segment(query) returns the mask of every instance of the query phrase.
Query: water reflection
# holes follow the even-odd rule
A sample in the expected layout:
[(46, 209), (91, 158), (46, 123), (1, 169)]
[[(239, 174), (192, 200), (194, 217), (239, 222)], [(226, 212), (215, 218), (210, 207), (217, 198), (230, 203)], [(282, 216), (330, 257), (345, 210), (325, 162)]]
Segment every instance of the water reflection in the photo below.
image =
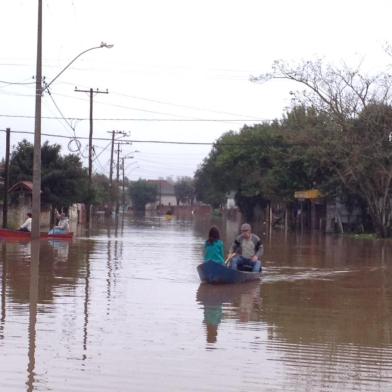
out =
[(84, 294), (83, 313), (84, 317), (83, 326), (83, 353), (82, 358), (84, 362), (87, 357), (87, 351), (88, 333), (89, 313), (90, 291), (90, 248), (88, 248), (85, 255), (85, 277)]
[(6, 255), (5, 248), (6, 247), (2, 247), (1, 249), (1, 253), (3, 262), (1, 266), (2, 273), (1, 282), (1, 307), (0, 328), (0, 339), (4, 339), (4, 327), (6, 316), (6, 296), (7, 274), (7, 267), (8, 263), (5, 256)]
[(198, 288), (196, 296), (197, 301), (203, 305), (204, 318), (203, 322), (206, 326), (206, 338), (208, 343), (216, 343), (218, 334), (218, 327), (222, 320), (226, 318), (237, 318), (241, 322), (247, 322), (251, 320), (255, 313), (259, 311), (261, 302), (260, 293), (260, 282), (249, 282), (244, 284), (214, 285), (202, 283)]
[(29, 296), (29, 314), (28, 337), (28, 354), (27, 377), (26, 386), (27, 384), (27, 391), (30, 392), (34, 390), (35, 376), (36, 376), (35, 369), (36, 357), (35, 359), (36, 343), (36, 335), (37, 313), (37, 308), (39, 292), (38, 288), (39, 286), (39, 274), (40, 252), (40, 240), (33, 240), (31, 244), (30, 273)]
[(68, 260), (69, 254), (69, 250), (70, 242), (67, 240), (50, 239), (49, 241), (48, 239), (48, 245), (52, 248), (53, 254), (53, 259), (55, 263), (67, 262)]
[(265, 270), (261, 281), (238, 285), (216, 286), (200, 284), (196, 269), (202, 258), (203, 242), (211, 224), (219, 225), (227, 247), (238, 232), (239, 221), (206, 217), (198, 221), (176, 218), (170, 221), (151, 216), (144, 219), (127, 217), (118, 221), (103, 219), (68, 242), (40, 240), (39, 257), (33, 243), (0, 241), (1, 302), (0, 327), (0, 389), (8, 392), (44, 390), (67, 391), (154, 391), (282, 391), (384, 391), (392, 388), (392, 250), (390, 241), (371, 241), (342, 237), (272, 232), (272, 237), (265, 238)]

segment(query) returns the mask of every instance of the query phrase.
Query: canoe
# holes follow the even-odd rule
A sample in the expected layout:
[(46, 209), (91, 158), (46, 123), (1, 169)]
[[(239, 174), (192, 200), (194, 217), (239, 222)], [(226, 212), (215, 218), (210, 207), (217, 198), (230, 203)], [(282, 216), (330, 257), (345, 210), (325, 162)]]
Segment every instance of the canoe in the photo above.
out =
[[(7, 239), (31, 239), (31, 233), (29, 232), (20, 231), (7, 229), (0, 229), (0, 238)], [(53, 238), (58, 239), (72, 239), (73, 237), (73, 232), (71, 232), (63, 234), (50, 234), (47, 232), (41, 232), (40, 234), (40, 238), (43, 239)]]
[(216, 263), (217, 262), (209, 261), (199, 265), (197, 269), (200, 279), (203, 282), (216, 284), (225, 283), (242, 283), (246, 282), (260, 279), (261, 275), (261, 272), (253, 272), (234, 270), (229, 268), (225, 265)]

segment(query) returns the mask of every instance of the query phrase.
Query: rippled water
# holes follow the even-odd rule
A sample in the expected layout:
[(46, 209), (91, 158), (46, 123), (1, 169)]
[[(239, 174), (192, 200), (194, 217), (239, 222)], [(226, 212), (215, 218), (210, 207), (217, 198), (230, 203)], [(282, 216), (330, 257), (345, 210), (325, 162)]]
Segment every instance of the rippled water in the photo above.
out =
[[(203, 242), (211, 222), (207, 219), (181, 220), (177, 219), (149, 218), (139, 221), (128, 217), (116, 226), (111, 222), (96, 222), (88, 236), (81, 228), (72, 241), (0, 242), (1, 300), (0, 327), (0, 391), (283, 391), (387, 391), (392, 389), (391, 243), (330, 236), (275, 233), (265, 238), (264, 274), (261, 281), (240, 285), (212, 286), (199, 283), (196, 267), (201, 260)], [(238, 229), (238, 222), (218, 220), (227, 247)]]

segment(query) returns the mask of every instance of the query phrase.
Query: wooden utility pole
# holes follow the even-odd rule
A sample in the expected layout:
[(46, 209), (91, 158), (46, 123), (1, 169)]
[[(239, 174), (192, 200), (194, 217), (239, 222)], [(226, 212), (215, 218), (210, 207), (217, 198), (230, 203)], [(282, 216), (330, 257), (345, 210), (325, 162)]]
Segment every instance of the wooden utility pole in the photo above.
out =
[(116, 179), (117, 189), (116, 206), (116, 211), (115, 209), (116, 216), (119, 212), (119, 163), (120, 147), (120, 143), (118, 143), (117, 154), (117, 172)]
[(110, 166), (109, 178), (110, 198), (110, 211), (111, 211), (114, 199), (113, 178), (113, 171), (114, 155), (115, 135), (119, 134), (123, 136), (127, 136), (128, 134), (127, 132), (114, 130), (110, 132), (112, 133), (111, 149)]
[(10, 144), (10, 128), (6, 128), (6, 142), (5, 163), (4, 183), (3, 204), (3, 228), (7, 227), (8, 204), (8, 200), (9, 178), (9, 166)]
[(37, 40), (36, 80), (35, 97), (35, 122), (34, 141), (33, 164), (33, 178), (32, 201), (32, 239), (38, 239), (40, 236), (40, 224), (41, 202), (41, 101), (43, 89), (42, 86), (42, 0), (38, 0), (38, 17)]
[(116, 130), (115, 132), (113, 129), (112, 134), (111, 148), (110, 165), (109, 182), (111, 194), (112, 197), (112, 188), (113, 170), (113, 165), (114, 147), (114, 143)]
[(125, 182), (124, 184), (125, 178), (125, 157), (122, 157), (122, 198), (123, 212), (124, 214), (125, 204)]
[(89, 139), (88, 160), (88, 202), (86, 206), (86, 224), (89, 229), (90, 222), (90, 216), (92, 189), (92, 153), (93, 147), (92, 143), (93, 131), (93, 97), (94, 93), (97, 94), (108, 94), (108, 90), (104, 91), (100, 91), (99, 89), (94, 90), (91, 88), (88, 90), (82, 90), (75, 88), (75, 92), (80, 92), (89, 93), (90, 99), (90, 117), (89, 115), (90, 123)]

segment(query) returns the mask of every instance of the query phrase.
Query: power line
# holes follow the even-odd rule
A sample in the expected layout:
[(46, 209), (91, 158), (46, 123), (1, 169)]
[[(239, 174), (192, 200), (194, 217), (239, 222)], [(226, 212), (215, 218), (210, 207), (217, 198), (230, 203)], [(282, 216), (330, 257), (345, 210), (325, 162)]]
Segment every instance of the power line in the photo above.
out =
[[(150, 118), (94, 118), (94, 121), (135, 121), (158, 122), (271, 122), (274, 120), (268, 119), (243, 118), (241, 119), (224, 119), (220, 118), (210, 119), (202, 118), (192, 119), (178, 119)], [(42, 116), (43, 119), (56, 120), (82, 121), (90, 120), (88, 118), (74, 117), (68, 117), (46, 116)], [(31, 115), (18, 115), (0, 114), (0, 117), (11, 118), (21, 118), (32, 119), (35, 117)]]
[[(152, 140), (139, 140), (121, 139), (122, 142), (135, 143), (147, 143), (168, 144), (191, 145), (211, 145), (215, 142), (186, 142), (174, 141)], [(69, 139), (74, 139), (73, 136), (53, 134), (45, 133), (40, 133), (44, 136)], [(111, 138), (93, 137), (92, 139), (96, 141), (111, 141)], [(11, 133), (20, 134), (35, 134), (31, 131), (11, 131)], [(88, 137), (77, 136), (78, 139), (84, 139), (88, 140), (90, 138)], [(0, 130), (0, 132), (5, 132), (5, 130)]]
[(168, 102), (155, 99), (151, 99), (149, 98), (130, 95), (125, 94), (121, 93), (112, 92), (112, 94), (129, 98), (149, 102), (155, 103), (163, 105), (171, 106), (189, 109), (197, 111), (201, 111), (208, 112), (223, 114), (234, 116), (246, 117), (250, 116), (241, 114), (215, 110), (187, 105), (174, 103), (172, 102)]
[(6, 85), (34, 85), (35, 83), (35, 81), (31, 82), (15, 82), (0, 80), (0, 83)]
[[(216, 144), (216, 142), (194, 142), (176, 141), (154, 140), (144, 140), (126, 139), (122, 139), (122, 142), (133, 144), (132, 143), (160, 144), (183, 145), (204, 145), (208, 146)], [(219, 143), (219, 145), (226, 146), (255, 146), (259, 144), (255, 143)], [(75, 137), (64, 135), (41, 133), (41, 135), (50, 137), (70, 139), (75, 139)], [(20, 134), (35, 134), (31, 131), (11, 131), (11, 133)], [(111, 138), (94, 137), (92, 140), (99, 141), (111, 141)], [(89, 140), (89, 137), (84, 137), (78, 136), (77, 139), (82, 139)], [(0, 132), (7, 132), (5, 130), (0, 129)]]

